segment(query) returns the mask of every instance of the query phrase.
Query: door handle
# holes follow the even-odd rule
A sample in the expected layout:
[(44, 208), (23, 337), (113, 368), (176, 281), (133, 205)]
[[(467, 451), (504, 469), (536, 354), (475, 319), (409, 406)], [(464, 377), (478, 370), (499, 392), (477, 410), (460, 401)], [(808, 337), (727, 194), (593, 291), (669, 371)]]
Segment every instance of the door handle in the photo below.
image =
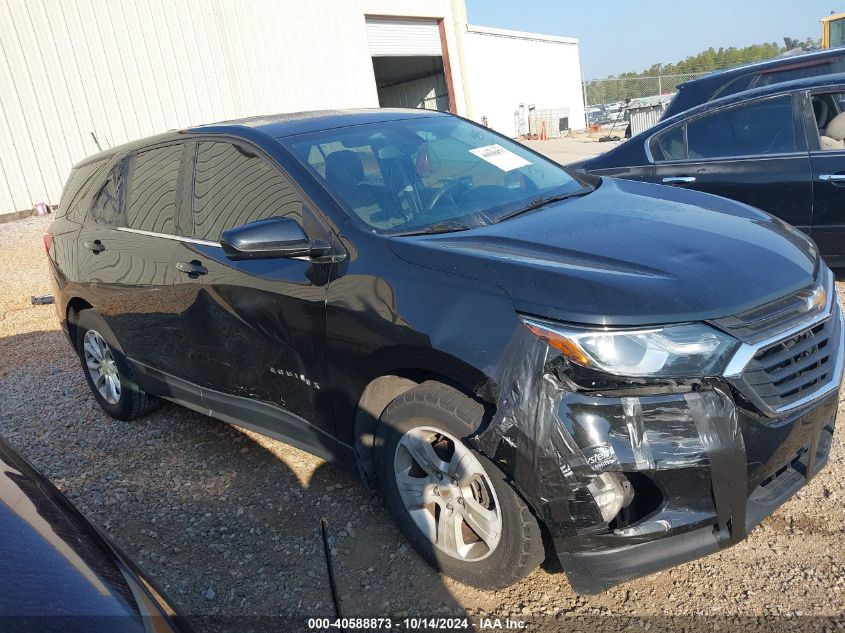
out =
[(84, 247), (91, 251), (95, 254), (99, 254), (105, 250), (105, 246), (101, 242), (99, 239), (92, 241), (84, 241)]
[(177, 270), (187, 274), (190, 278), (195, 279), (202, 275), (206, 275), (208, 271), (198, 260), (193, 260), (190, 262), (178, 262), (176, 265)]
[(818, 180), (825, 182), (831, 182), (835, 183), (840, 182), (845, 182), (845, 174), (823, 174), (818, 176)]
[(690, 184), (696, 182), (696, 177), (690, 176), (671, 176), (669, 177), (665, 177), (662, 179), (662, 183), (667, 184)]

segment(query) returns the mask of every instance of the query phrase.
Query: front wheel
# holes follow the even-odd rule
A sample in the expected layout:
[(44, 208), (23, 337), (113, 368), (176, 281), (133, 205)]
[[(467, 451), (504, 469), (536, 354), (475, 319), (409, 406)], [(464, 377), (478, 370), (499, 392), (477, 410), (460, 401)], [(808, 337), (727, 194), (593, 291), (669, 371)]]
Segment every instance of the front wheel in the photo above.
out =
[(544, 551), (539, 525), (524, 502), (509, 484), (501, 471), (485, 457), (467, 446), (462, 439), (472, 434), (480, 425), (484, 410), (479, 403), (441, 383), (427, 382), (401, 395), (388, 406), (381, 418), (377, 458), (379, 483), (387, 504), (403, 532), (417, 552), (435, 568), (468, 585), (488, 589), (506, 587), (522, 579), (543, 561)]
[(92, 308), (80, 312), (76, 321), (77, 349), (88, 385), (101, 408), (112, 417), (122, 420), (131, 420), (144, 415), (153, 410), (160, 402), (157, 398), (141, 390), (136, 383), (134, 374), (120, 350), (108, 343), (107, 339), (114, 340), (110, 330), (104, 320)]

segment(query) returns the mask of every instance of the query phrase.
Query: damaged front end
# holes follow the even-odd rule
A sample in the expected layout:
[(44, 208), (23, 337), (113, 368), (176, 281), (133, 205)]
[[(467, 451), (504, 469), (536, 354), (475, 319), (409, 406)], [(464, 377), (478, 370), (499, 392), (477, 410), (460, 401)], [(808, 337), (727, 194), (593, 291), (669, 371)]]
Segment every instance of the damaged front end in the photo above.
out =
[(787, 500), (825, 464), (830, 450), (843, 368), (843, 325), (830, 271), (825, 268), (817, 283), (803, 291), (740, 315), (710, 323), (624, 331), (609, 329), (591, 332), (527, 317), (514, 334), (491, 380), (497, 408), (493, 421), (475, 439), (478, 449), (500, 463), (549, 529), (559, 560), (576, 592), (597, 593), (619, 583), (717, 551), (742, 540), (753, 527)]

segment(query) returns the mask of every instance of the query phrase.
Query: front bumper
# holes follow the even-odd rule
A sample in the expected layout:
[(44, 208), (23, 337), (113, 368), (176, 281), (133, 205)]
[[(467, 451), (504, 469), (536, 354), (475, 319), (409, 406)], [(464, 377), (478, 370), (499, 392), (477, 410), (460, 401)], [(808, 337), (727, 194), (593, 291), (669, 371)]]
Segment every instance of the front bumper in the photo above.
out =
[(562, 566), (578, 593), (597, 593), (619, 583), (705, 555), (741, 541), (751, 529), (780, 506), (825, 465), (830, 452), (845, 359), (845, 330), (831, 275), (824, 269), (827, 301), (811, 314), (794, 314), (804, 303), (806, 291), (757, 309), (730, 322), (742, 344), (723, 377), (661, 383), (630, 380), (580, 387), (584, 382), (547, 344), (525, 332), (516, 331), (496, 378), (497, 411), (487, 428), (475, 438), (477, 447), (501, 466), (547, 527)]
[(807, 410), (776, 423), (742, 412), (736, 417), (744, 449), (735, 445), (731, 448), (740, 455), (725, 455), (709, 464), (696, 464), (679, 468), (635, 471), (649, 478), (662, 495), (659, 507), (641, 519), (624, 527), (604, 529), (598, 533), (560, 534), (554, 537), (555, 549), (574, 589), (580, 593), (598, 593), (622, 582), (704, 556), (735, 544), (745, 538), (749, 531), (791, 497), (826, 464), (830, 452), (838, 402), (838, 392)]

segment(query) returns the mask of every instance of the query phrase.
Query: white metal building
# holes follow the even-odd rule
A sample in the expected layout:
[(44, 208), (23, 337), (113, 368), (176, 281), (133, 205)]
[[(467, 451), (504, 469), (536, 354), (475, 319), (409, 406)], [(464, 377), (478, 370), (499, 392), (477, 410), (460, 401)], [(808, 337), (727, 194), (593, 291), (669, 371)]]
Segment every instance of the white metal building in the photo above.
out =
[[(569, 77), (579, 78), (577, 41), (567, 40), (567, 55), (554, 53), (555, 73), (548, 72), (548, 61), (536, 59), (542, 48), (533, 48), (526, 65), (521, 41), (541, 42), (542, 36), (494, 37), (508, 51), (490, 53), (490, 43), (473, 41), (493, 29), (467, 28), (464, 0), (0, 0), (0, 213), (32, 208), (37, 201), (56, 205), (71, 165), (97, 150), (169, 129), (253, 115), (313, 109), (390, 106), (441, 108), (480, 121), (484, 115), (497, 130), (514, 136), (512, 113), (519, 104), (533, 102), (542, 107), (570, 107), (570, 126), (584, 126), (580, 96), (570, 101)], [(558, 92), (542, 90), (525, 81), (526, 72), (538, 82), (559, 85), (558, 76), (567, 78)]]
[(579, 41), (574, 38), (553, 36), (469, 25), (464, 37), (465, 65), (473, 116), (477, 121), (486, 116), (489, 126), (504, 134), (514, 137), (529, 133), (539, 133), (539, 120), (543, 119), (546, 125), (546, 135), (556, 138), (564, 129), (580, 129), (585, 127), (584, 105), (580, 72)]

